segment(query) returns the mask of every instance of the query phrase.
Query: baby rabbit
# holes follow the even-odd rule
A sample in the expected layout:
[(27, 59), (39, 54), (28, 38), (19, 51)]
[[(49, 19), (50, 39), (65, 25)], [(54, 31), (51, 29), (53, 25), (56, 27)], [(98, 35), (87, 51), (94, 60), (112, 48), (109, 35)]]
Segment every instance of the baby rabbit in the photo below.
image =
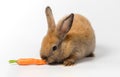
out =
[(95, 36), (94, 31), (89, 22), (86, 18), (78, 14), (74, 14), (72, 13), (69, 15), (64, 17), (59, 21), (57, 25), (55, 23), (51, 8), (48, 6), (45, 11), (48, 25), (48, 31), (42, 42), (40, 53), (41, 58), (46, 60), (48, 63), (49, 64), (58, 63), (62, 63), (66, 66), (68, 66), (73, 65), (76, 61), (85, 57), (90, 57), (94, 56), (93, 52), (95, 48)]

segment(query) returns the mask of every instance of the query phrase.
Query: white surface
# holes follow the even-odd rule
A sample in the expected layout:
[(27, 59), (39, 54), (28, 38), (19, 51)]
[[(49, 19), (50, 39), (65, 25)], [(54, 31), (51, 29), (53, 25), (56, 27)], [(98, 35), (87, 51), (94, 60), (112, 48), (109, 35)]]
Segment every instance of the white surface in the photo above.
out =
[[(120, 24), (120, 0), (68, 0), (63, 0), (65, 1), (59, 0), (8, 0), (0, 0), (0, 76), (3, 77), (120, 77)], [(47, 26), (46, 19), (44, 12), (45, 8), (48, 4), (53, 10), (54, 16), (56, 20), (56, 22), (63, 16), (72, 12), (75, 13), (79, 13), (87, 17), (91, 22), (95, 31), (96, 35), (97, 43), (95, 52), (96, 56), (95, 58), (87, 58), (82, 60), (77, 64), (73, 66), (67, 67), (62, 66), (64, 65), (51, 66), (47, 65), (39, 66), (32, 65), (28, 66), (24, 66), (12, 65), (8, 63), (9, 58), (10, 59), (15, 59), (23, 57), (30, 57), (39, 58), (39, 52), (41, 41), (47, 30)]]

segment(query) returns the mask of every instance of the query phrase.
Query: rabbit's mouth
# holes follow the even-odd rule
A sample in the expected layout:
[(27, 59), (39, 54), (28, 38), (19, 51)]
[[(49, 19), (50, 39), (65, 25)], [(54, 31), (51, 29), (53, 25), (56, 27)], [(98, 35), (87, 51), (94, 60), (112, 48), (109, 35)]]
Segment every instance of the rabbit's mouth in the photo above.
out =
[(48, 56), (44, 56), (42, 55), (41, 57), (42, 59), (47, 61), (48, 64), (53, 64), (57, 62), (53, 59), (53, 58), (49, 56), (48, 58)]
[(57, 57), (53, 56), (44, 56), (42, 55), (41, 57), (42, 59), (47, 61), (48, 64), (53, 65), (59, 64), (63, 63), (61, 59)]
[(53, 65), (62, 64), (63, 62), (59, 60), (55, 59), (51, 57), (47, 57), (49, 58), (46, 60), (48, 64)]

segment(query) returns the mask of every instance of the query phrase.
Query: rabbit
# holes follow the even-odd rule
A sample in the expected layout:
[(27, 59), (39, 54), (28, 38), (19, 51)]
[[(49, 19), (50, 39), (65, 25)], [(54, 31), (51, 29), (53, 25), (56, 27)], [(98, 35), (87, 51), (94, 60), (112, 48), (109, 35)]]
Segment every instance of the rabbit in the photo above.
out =
[(90, 23), (84, 16), (77, 14), (75, 14), (71, 13), (71, 14), (64, 17), (56, 24), (55, 23), (51, 8), (48, 5), (45, 10), (48, 26), (48, 30), (46, 35), (45, 36), (42, 41), (40, 52), (40, 55), (42, 59), (46, 60), (48, 64), (52, 64), (57, 63), (57, 64), (61, 63), (66, 66), (69, 66), (75, 64), (79, 60), (86, 57), (92, 57), (94, 56), (95, 44), (95, 34), (93, 28), (92, 28)]

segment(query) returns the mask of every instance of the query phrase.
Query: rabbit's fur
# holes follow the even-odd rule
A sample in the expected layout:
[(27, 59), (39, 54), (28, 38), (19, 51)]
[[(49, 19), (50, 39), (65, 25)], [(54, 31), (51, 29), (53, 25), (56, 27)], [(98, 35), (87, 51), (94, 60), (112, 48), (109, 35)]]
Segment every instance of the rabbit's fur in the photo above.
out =
[(57, 25), (55, 23), (51, 8), (49, 7), (47, 7), (45, 13), (46, 11), (46, 15), (48, 24), (48, 31), (46, 35), (43, 39), (41, 48), (40, 53), (41, 58), (46, 60), (49, 64), (56, 63), (64, 63), (62, 64), (69, 66), (67, 65), (72, 65), (78, 60), (83, 58), (87, 56), (93, 56), (93, 52), (95, 48), (95, 38), (94, 31), (89, 22), (86, 18), (78, 14), (71, 14), (67, 16), (66, 16), (59, 21)]

